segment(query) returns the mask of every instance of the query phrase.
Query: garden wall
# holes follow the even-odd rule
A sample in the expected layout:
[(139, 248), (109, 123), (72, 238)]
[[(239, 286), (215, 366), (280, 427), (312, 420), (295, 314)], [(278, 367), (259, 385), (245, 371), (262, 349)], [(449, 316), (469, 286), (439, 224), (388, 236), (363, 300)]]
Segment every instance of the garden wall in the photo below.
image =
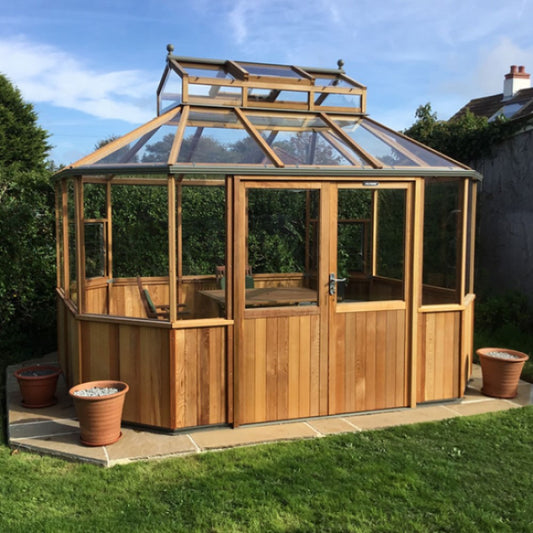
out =
[(493, 148), (492, 157), (473, 162), (472, 166), (482, 174), (484, 178), (479, 191), (479, 205), (477, 269), (480, 290), (490, 289), (500, 293), (509, 290), (517, 290), (524, 294), (533, 305), (533, 129), (517, 135)]

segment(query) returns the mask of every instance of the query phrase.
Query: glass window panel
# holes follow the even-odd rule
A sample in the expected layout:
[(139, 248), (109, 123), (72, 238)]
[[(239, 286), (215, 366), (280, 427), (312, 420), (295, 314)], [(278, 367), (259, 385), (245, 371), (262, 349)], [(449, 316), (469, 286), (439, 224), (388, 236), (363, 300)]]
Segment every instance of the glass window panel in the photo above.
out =
[(458, 180), (439, 181), (428, 179), (425, 186), (424, 209), (424, 242), (423, 265), (423, 304), (459, 303), (459, 294), (458, 288), (460, 267), (461, 231), (462, 212), (461, 207), (461, 192), (462, 182)]
[(102, 184), (85, 183), (84, 186), (84, 219), (101, 219), (106, 218), (106, 185)]
[(319, 190), (289, 189), (278, 190), (268, 189), (249, 189), (248, 194), (248, 236), (247, 247), (248, 261), (253, 277), (255, 292), (248, 292), (252, 288), (249, 284), (246, 299), (246, 307), (267, 307), (293, 305), (317, 305), (317, 270), (319, 251), (317, 231), (319, 210)]
[(101, 277), (105, 275), (105, 226), (104, 222), (93, 222), (84, 224), (85, 250), (85, 274), (86, 278)]
[(470, 182), (468, 188), (468, 211), (466, 220), (467, 228), (467, 236), (465, 264), (466, 271), (465, 286), (465, 295), (474, 292), (474, 282), (472, 268), (474, 258), (473, 256), (474, 252), (473, 247), (474, 237), (473, 233), (474, 225), (475, 199), (476, 184), (474, 182)]
[(339, 189), (338, 194), (337, 252), (337, 278), (347, 280), (337, 283), (337, 302), (365, 301), (369, 299), (371, 264), (371, 223), (373, 200), (373, 191), (357, 189)]
[[(336, 76), (328, 76), (318, 74), (320, 75), (315, 76), (315, 81), (314, 85), (317, 87), (331, 87), (333, 86), (341, 88), (349, 88), (354, 87), (354, 84), (350, 83), (343, 79)], [(314, 73), (308, 72), (312, 75)]]
[(78, 299), (78, 288), (76, 262), (77, 252), (76, 242), (75, 197), (75, 189), (73, 180), (69, 180), (67, 184), (67, 201), (68, 223), (68, 247), (69, 281), (70, 297), (73, 302), (77, 303)]
[(75, 224), (69, 221), (68, 228), (69, 254), (69, 273), (70, 293), (70, 297), (73, 302), (77, 303), (78, 299), (78, 284), (77, 280), (76, 259), (76, 237)]
[[(402, 189), (380, 189), (377, 193), (378, 204), (377, 215), (377, 255), (376, 274), (380, 276), (400, 280), (404, 279), (405, 218), (406, 198), (406, 191)], [(403, 299), (403, 294), (399, 293), (394, 299)]]
[[(218, 293), (225, 288), (226, 242), (226, 202), (224, 186), (184, 186), (182, 188), (182, 263), (183, 275), (180, 293), (180, 303), (184, 305), (184, 312), (177, 317), (187, 319), (226, 316), (225, 294)], [(217, 271), (217, 266), (224, 269)], [(208, 291), (219, 291), (212, 294)]]
[(307, 106), (308, 100), (308, 93), (304, 91), (291, 91), (285, 90), (281, 91), (272, 89), (264, 89), (250, 88), (248, 91), (248, 99), (249, 103), (258, 104), (282, 103), (299, 104), (303, 106)]
[(65, 271), (65, 262), (64, 264), (65, 254), (63, 236), (64, 236), (63, 205), (62, 187), (60, 182), (58, 182), (55, 187), (56, 197), (56, 218), (57, 238), (59, 254), (59, 287), (65, 290), (65, 279), (64, 275)]
[(315, 93), (315, 105), (319, 105), (325, 107), (338, 107), (361, 108), (361, 95), (340, 94), (336, 93)]
[[(347, 281), (337, 283), (337, 302), (342, 303), (365, 301), (400, 300), (404, 298), (404, 282), (406, 203), (406, 194), (404, 189), (382, 189), (378, 190), (358, 189), (340, 189), (338, 193), (338, 218), (337, 277)], [(375, 273), (372, 264), (375, 255)], [(372, 236), (373, 227), (377, 234)], [(376, 250), (371, 249), (375, 242)]]
[(184, 137), (178, 158), (179, 163), (220, 163), (255, 164), (262, 163), (271, 164), (262, 150), (242, 126), (235, 115), (231, 111), (217, 113), (213, 112), (191, 112), (189, 119), (189, 125), (185, 130)]
[(189, 103), (194, 104), (199, 104), (211, 101), (217, 104), (222, 104), (234, 106), (242, 105), (242, 89), (238, 87), (189, 83)]
[(161, 114), (182, 103), (182, 80), (180, 76), (174, 74), (173, 72), (169, 72), (159, 95), (159, 109)]
[(143, 276), (168, 276), (168, 200), (167, 188), (163, 186), (143, 185), (112, 185), (113, 253), (113, 276), (117, 278)]

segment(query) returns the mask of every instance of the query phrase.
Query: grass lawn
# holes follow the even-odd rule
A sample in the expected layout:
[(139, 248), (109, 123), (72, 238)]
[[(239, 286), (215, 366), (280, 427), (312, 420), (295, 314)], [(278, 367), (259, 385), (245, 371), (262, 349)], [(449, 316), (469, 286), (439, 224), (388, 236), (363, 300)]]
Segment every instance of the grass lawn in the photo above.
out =
[(137, 531), (391, 531), (510, 532), (531, 531), (533, 500), (533, 406), (505, 412), (326, 438), (237, 449), (154, 462), (144, 462), (104, 469), (25, 453), (11, 454), (6, 445), (0, 445), (0, 532)]

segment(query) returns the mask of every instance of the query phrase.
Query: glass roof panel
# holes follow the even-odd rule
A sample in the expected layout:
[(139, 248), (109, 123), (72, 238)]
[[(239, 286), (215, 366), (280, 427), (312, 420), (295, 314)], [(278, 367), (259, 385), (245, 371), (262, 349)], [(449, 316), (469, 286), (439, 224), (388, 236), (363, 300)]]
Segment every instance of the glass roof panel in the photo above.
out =
[(195, 110), (190, 112), (188, 121), (178, 158), (178, 163), (207, 163), (230, 164), (262, 164), (273, 165), (252, 137), (246, 131), (234, 113), (228, 110)]
[(301, 79), (303, 78), (288, 65), (281, 65), (259, 64), (239, 62), (238, 65), (248, 72), (250, 74), (254, 76), (281, 77), (296, 79)]
[(387, 167), (419, 167), (424, 166), (461, 168), (444, 158), (375, 123), (364, 119), (343, 118), (333, 118), (337, 125), (343, 129), (362, 149), (383, 163)]
[(401, 166), (419, 166), (416, 162), (403, 154), (364, 127), (362, 119), (336, 119), (335, 122), (366, 152), (388, 167)]
[(511, 118), (515, 114), (525, 105), (524, 102), (519, 103), (515, 103), (507, 104), (502, 107), (487, 120), (491, 122), (495, 120), (502, 115), (506, 118)]
[(177, 130), (176, 126), (164, 125), (158, 129), (152, 137), (142, 146), (137, 155), (138, 161), (142, 163), (166, 163), (168, 160), (173, 141)]
[(184, 70), (188, 73), (190, 77), (203, 77), (225, 79), (233, 80), (235, 78), (228, 72), (226, 72), (223, 65), (200, 65), (195, 67), (191, 66), (187, 66)]
[(307, 166), (305, 165), (362, 166), (363, 163), (356, 153), (339, 137), (333, 132), (321, 118), (313, 115), (295, 116), (247, 114), (248, 119), (261, 133), (266, 141), (286, 165)]
[(419, 166), (442, 167), (459, 169), (463, 168), (455, 163), (423, 146), (420, 145), (388, 129), (373, 121), (367, 120), (363, 120), (363, 125), (368, 128), (372, 128), (372, 130), (379, 134), (390, 144), (404, 150), (404, 152), (409, 153), (419, 160)]
[(142, 164), (167, 163), (173, 141), (179, 121), (180, 114), (178, 110), (171, 120), (159, 127), (148, 131), (138, 137), (129, 143), (118, 147), (108, 155), (94, 163), (98, 165), (125, 164)]

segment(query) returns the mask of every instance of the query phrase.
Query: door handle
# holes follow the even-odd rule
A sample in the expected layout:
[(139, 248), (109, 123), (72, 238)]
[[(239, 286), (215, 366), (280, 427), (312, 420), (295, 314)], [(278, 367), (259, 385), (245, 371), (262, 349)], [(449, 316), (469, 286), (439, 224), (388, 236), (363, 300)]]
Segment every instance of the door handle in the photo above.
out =
[(331, 295), (335, 295), (336, 291), (336, 283), (341, 282), (345, 282), (347, 278), (336, 278), (334, 273), (330, 273), (329, 280), (329, 294)]

